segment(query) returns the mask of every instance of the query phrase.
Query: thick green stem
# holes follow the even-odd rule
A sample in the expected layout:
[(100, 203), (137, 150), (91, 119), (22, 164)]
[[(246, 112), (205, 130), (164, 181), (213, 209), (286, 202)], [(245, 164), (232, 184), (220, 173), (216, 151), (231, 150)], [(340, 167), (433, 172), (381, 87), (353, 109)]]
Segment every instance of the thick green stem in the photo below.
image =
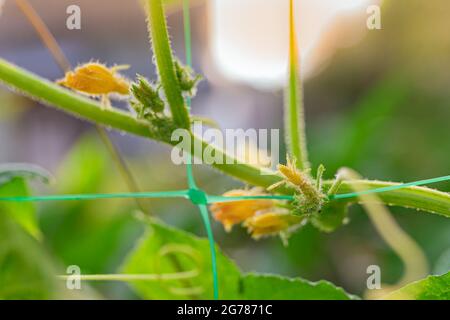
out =
[[(35, 100), (43, 102), (83, 119), (125, 132), (159, 141), (171, 145), (176, 145), (177, 141), (171, 141), (171, 137), (159, 135), (156, 128), (152, 128), (147, 122), (137, 120), (131, 114), (112, 109), (105, 110), (96, 102), (74, 93), (12, 64), (0, 58), (0, 81), (14, 89), (19, 91)], [(402, 189), (380, 193), (379, 197), (384, 204), (395, 206), (401, 206), (438, 214), (450, 217), (450, 194), (423, 187), (408, 187)], [(222, 164), (212, 164), (215, 168), (228, 175), (255, 186), (268, 187), (282, 179), (272, 171), (238, 161), (221, 149), (211, 146), (200, 138), (196, 136), (192, 136), (193, 145), (197, 143), (201, 146), (202, 153), (207, 147), (211, 148), (225, 159)], [(369, 189), (393, 186), (397, 183), (361, 180), (361, 181), (342, 182), (338, 194), (348, 193), (354, 190), (354, 185), (359, 185), (365, 189)], [(323, 186), (325, 193), (331, 186), (333, 181), (324, 181)], [(277, 188), (278, 193), (291, 194), (293, 190)], [(353, 199), (340, 200), (341, 201), (357, 201)]]
[(286, 89), (285, 98), (285, 115), (286, 141), (290, 154), (295, 158), (297, 167), (302, 170), (309, 168), (306, 139), (303, 100), (303, 89), (300, 74), (299, 49), (296, 36), (294, 15), (293, 0), (290, 0), (289, 25), (290, 32), (289, 37), (289, 84)]
[[(407, 208), (411, 208), (450, 217), (450, 194), (429, 188), (425, 187), (405, 187), (405, 188), (378, 193), (377, 195), (380, 200), (387, 205), (392, 206), (399, 206)], [(398, 183), (380, 181), (360, 180), (354, 180), (349, 182), (347, 181), (343, 182), (339, 188), (338, 194), (352, 193), (357, 187), (361, 190), (368, 190), (389, 187), (399, 185)], [(324, 189), (331, 185), (334, 181), (324, 181)], [(353, 199), (346, 199), (342, 201), (348, 201), (353, 202), (357, 200)]]
[(181, 128), (190, 129), (190, 121), (186, 105), (176, 75), (172, 51), (170, 45), (169, 35), (168, 34), (166, 20), (161, 0), (146, 0), (146, 9), (148, 17), (148, 27), (151, 38), (152, 47), (159, 75), (175, 124)]
[(109, 128), (114, 128), (118, 130), (127, 132), (138, 135), (157, 139), (157, 137), (152, 135), (151, 131), (147, 122), (137, 120), (129, 114), (115, 109), (105, 109), (97, 102), (63, 88), (47, 80), (11, 64), (0, 58), (0, 80), (13, 89), (18, 91), (42, 103), (57, 107), (77, 117), (81, 117)]

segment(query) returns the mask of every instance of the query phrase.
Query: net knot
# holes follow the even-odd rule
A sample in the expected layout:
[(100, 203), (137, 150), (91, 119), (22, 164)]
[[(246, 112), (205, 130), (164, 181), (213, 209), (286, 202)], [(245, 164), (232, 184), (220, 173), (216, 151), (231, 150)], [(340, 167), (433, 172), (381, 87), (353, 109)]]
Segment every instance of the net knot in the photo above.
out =
[(193, 204), (200, 205), (204, 205), (208, 204), (208, 197), (206, 193), (202, 190), (197, 188), (191, 188), (188, 193), (188, 197), (191, 201)]

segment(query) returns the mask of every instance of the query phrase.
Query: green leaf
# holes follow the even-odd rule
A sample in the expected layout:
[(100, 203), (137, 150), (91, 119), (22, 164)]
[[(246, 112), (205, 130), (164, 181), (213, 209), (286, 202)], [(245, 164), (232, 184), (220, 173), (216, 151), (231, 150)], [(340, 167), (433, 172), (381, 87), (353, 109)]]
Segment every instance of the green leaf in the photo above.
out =
[(269, 275), (250, 274), (243, 276), (241, 281), (240, 292), (242, 299), (257, 300), (313, 300), (344, 300), (357, 299), (357, 297), (348, 294), (342, 289), (335, 286), (328, 281), (311, 282), (298, 278), (291, 279), (274, 275)]
[[(49, 183), (53, 179), (50, 173), (38, 166), (30, 164), (20, 163), (8, 163), (6, 164), (0, 164), (0, 197), (15, 196), (28, 196), (29, 194), (25, 179), (38, 179), (45, 183)], [(9, 215), (26, 230), (35, 237), (39, 238), (41, 235), (38, 225), (35, 207), (31, 202), (22, 203), (22, 202), (0, 202), (0, 211)]]
[[(125, 273), (132, 274), (154, 274), (183, 272), (197, 270), (198, 276), (185, 280), (150, 282), (135, 282), (131, 284), (144, 299), (213, 299), (213, 286), (209, 246), (207, 240), (199, 238), (180, 230), (165, 225), (159, 222), (148, 221), (146, 234), (128, 258), (123, 267)], [(217, 259), (219, 278), (219, 299), (229, 299), (236, 296), (238, 288), (240, 273), (236, 265), (217, 248)], [(173, 252), (168, 255), (164, 252)]]
[(0, 185), (4, 184), (8, 182), (17, 177), (20, 177), (28, 179), (38, 179), (45, 183), (49, 183), (53, 179), (50, 173), (44, 169), (38, 166), (32, 164), (20, 163), (7, 163), (5, 164), (0, 164)]
[[(38, 224), (35, 207), (32, 202), (4, 202), (0, 201), (0, 213), (3, 215), (8, 215), (28, 232), (36, 238), (41, 238), (41, 233)], [(17, 196), (28, 196), (29, 194), (26, 184), (23, 178), (13, 178), (11, 181), (0, 186), (0, 197)]]
[(87, 298), (91, 299), (100, 297), (86, 284), (82, 284), (81, 290), (69, 290), (65, 288), (65, 281), (57, 279), (57, 275), (60, 274), (58, 266), (39, 242), (27, 233), (11, 218), (0, 210), (0, 300), (23, 299), (43, 300), (46, 299), (72, 299)]
[[(126, 214), (118, 215), (114, 214), (103, 221), (95, 221), (90, 225), (88, 220), (84, 223), (80, 222), (80, 212), (70, 211), (67, 215), (55, 222), (53, 227), (62, 229), (50, 235), (48, 241), (52, 250), (59, 259), (67, 265), (77, 264), (85, 274), (92, 274), (111, 273), (123, 259), (131, 248), (134, 242), (139, 237), (140, 225), (131, 216)], [(91, 218), (96, 212), (90, 212), (83, 214), (87, 219)], [(43, 226), (43, 231), (46, 232), (49, 226)]]
[[(61, 261), (67, 265), (77, 264), (85, 274), (111, 273), (123, 259), (128, 250), (140, 234), (141, 226), (131, 215), (134, 205), (129, 199), (116, 199), (105, 201), (61, 201), (45, 203), (40, 213), (40, 226), (46, 237), (46, 244)], [(122, 188), (122, 181), (109, 159), (107, 151), (102, 145), (98, 138), (90, 133), (81, 137), (68, 153), (57, 172), (58, 179), (54, 186), (53, 194), (96, 193), (113, 192)]]
[[(199, 276), (183, 281), (164, 281), (132, 282), (133, 287), (144, 299), (185, 299), (189, 298), (202, 299), (211, 299), (213, 295), (213, 288), (209, 247), (207, 239), (201, 239), (190, 234), (165, 225), (159, 222), (148, 222), (148, 232), (138, 244), (125, 263), (123, 268), (125, 273), (132, 274), (151, 274), (172, 273), (186, 271), (197, 270)], [(346, 300), (355, 298), (330, 283), (325, 281), (314, 283), (299, 279), (290, 279), (277, 276), (252, 274), (243, 275), (235, 264), (217, 248), (217, 257), (219, 280), (219, 299), (333, 299)], [(175, 257), (180, 268), (175, 269), (169, 256), (161, 253), (168, 250), (176, 253), (171, 257)], [(197, 288), (199, 292), (183, 293), (182, 288)]]
[(27, 234), (7, 215), (6, 216), (1, 208), (0, 211), (0, 299), (46, 299), (57, 298), (54, 294), (58, 285), (55, 275), (57, 274), (47, 255), (43, 251), (37, 242)]
[(87, 134), (80, 138), (67, 155), (58, 171), (58, 180), (56, 184), (59, 193), (94, 193), (98, 191), (99, 187), (107, 174), (106, 170), (109, 159), (105, 149), (97, 138), (93, 135)]
[(430, 276), (422, 280), (414, 282), (383, 297), (383, 299), (394, 300), (450, 300), (450, 272), (446, 273), (446, 274), (438, 276)]

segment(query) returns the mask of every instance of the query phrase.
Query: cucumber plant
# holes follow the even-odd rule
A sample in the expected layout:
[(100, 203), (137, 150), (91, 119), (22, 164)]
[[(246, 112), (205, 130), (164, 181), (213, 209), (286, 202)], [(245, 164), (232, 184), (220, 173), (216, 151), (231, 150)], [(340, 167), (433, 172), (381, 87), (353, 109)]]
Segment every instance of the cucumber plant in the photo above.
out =
[[(387, 206), (397, 206), (416, 209), (422, 212), (450, 217), (450, 194), (422, 186), (362, 179), (356, 172), (347, 168), (340, 169), (332, 180), (323, 179), (325, 167), (321, 165), (313, 171), (308, 157), (303, 106), (303, 94), (294, 15), (294, 1), (290, 0), (289, 39), (289, 75), (285, 93), (285, 118), (287, 154), (287, 163), (278, 165), (277, 172), (235, 159), (224, 150), (203, 140), (192, 132), (191, 123), (197, 117), (190, 115), (190, 104), (201, 76), (193, 73), (188, 56), (186, 67), (173, 54), (162, 0), (143, 0), (143, 4), (148, 20), (148, 27), (158, 78), (150, 80), (138, 74), (134, 82), (120, 76), (121, 65), (109, 68), (99, 63), (90, 62), (66, 73), (65, 78), (57, 83), (43, 78), (0, 58), (0, 81), (12, 90), (79, 118), (110, 128), (160, 142), (173, 147), (177, 144), (170, 138), (176, 129), (183, 129), (202, 150), (208, 149), (228, 160), (224, 163), (214, 163), (210, 165), (222, 173), (239, 180), (252, 187), (229, 191), (221, 197), (210, 196), (197, 187), (192, 176), (192, 167), (188, 164), (189, 190), (169, 193), (164, 196), (188, 198), (200, 208), (209, 236), (209, 242), (169, 226), (151, 217), (137, 217), (148, 232), (129, 254), (117, 274), (82, 275), (82, 279), (88, 281), (127, 281), (142, 298), (174, 299), (183, 298), (207, 299), (213, 297), (225, 299), (358, 299), (326, 281), (314, 283), (301, 279), (290, 279), (273, 275), (245, 274), (213, 244), (207, 208), (208, 204), (215, 218), (228, 230), (236, 224), (242, 224), (255, 239), (279, 234), (286, 245), (291, 234), (309, 222), (323, 232), (332, 232), (345, 222), (349, 205), (359, 203), (364, 207), (377, 230), (403, 261), (405, 268), (404, 276), (398, 283), (369, 298), (450, 298), (449, 289), (433, 292), (433, 288), (448, 288), (449, 274), (427, 278), (427, 263), (420, 248), (394, 221), (387, 210)], [(71, 296), (54, 276), (55, 265), (49, 268), (45, 259), (46, 253), (36, 240), (42, 236), (29, 220), (21, 219), (21, 211), (28, 211), (23, 216), (32, 216), (32, 209), (19, 201), (36, 201), (46, 197), (29, 197), (24, 178), (38, 176), (48, 178), (37, 168), (6, 167), (0, 171), (0, 212), (0, 239), (10, 250), (1, 251), (0, 262), (12, 252), (24, 252), (23, 248), (11, 240), (17, 232), (26, 246), (35, 248), (39, 273), (36, 290), (12, 292), (0, 288), (0, 297), (8, 298), (23, 297), (51, 298)], [(115, 93), (127, 95), (130, 111), (123, 111), (110, 105), (108, 96)], [(163, 194), (135, 193), (129, 197), (153, 198)], [(22, 272), (31, 272), (31, 261), (27, 260)], [(11, 287), (18, 279), (11, 270), (1, 271), (11, 273)], [(185, 19), (189, 18), (188, 1), (184, 0)], [(23, 233), (17, 225), (22, 225), (35, 239)], [(91, 95), (102, 95), (102, 104), (93, 99)], [(75, 195), (69, 200), (89, 198)]]

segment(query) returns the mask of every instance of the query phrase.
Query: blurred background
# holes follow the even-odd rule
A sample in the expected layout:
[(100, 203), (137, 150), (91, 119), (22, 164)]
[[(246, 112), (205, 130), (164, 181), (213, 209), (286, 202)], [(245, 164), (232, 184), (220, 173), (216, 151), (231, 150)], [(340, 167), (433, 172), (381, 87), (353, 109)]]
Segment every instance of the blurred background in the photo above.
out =
[[(309, 152), (314, 167), (322, 163), (327, 167), (326, 178), (332, 178), (339, 167), (348, 165), (370, 179), (407, 182), (449, 174), (450, 154), (450, 19), (450, 2), (446, 0), (385, 0), (382, 4), (382, 30), (367, 30), (367, 6), (381, 3), (373, 0), (297, 0), (296, 14), (298, 33), (302, 51), (302, 74), (305, 80), (305, 103)], [(288, 0), (200, 0), (192, 1), (193, 45), (194, 69), (205, 77), (193, 102), (193, 113), (214, 118), (223, 129), (240, 128), (283, 128), (283, 87), (286, 76), (288, 36)], [(269, 272), (315, 280), (327, 279), (355, 294), (361, 294), (365, 290), (367, 265), (380, 264), (384, 283), (393, 283), (403, 274), (400, 261), (379, 237), (363, 211), (357, 206), (352, 206), (349, 224), (331, 234), (324, 234), (309, 225), (292, 236), (286, 248), (277, 237), (254, 242), (239, 226), (227, 235), (220, 224), (213, 222), (216, 239), (221, 248), (245, 271)], [(55, 175), (55, 183), (49, 186), (33, 185), (34, 193), (127, 192), (126, 186), (92, 125), (38, 104), (0, 87), (0, 162), (29, 162), (43, 166)], [(100, 0), (31, 0), (32, 5), (46, 22), (73, 66), (93, 59), (108, 64), (128, 64), (132, 67), (124, 73), (132, 80), (138, 72), (151, 79), (156, 77), (149, 44), (144, 14), (138, 1)], [(47, 247), (65, 265), (79, 264), (84, 273), (115, 273), (128, 252), (142, 232), (141, 226), (130, 215), (136, 208), (134, 201), (101, 201), (39, 204), (39, 219)], [(64, 75), (13, 0), (6, 0), (0, 19), (0, 56), (53, 81)], [(110, 135), (126, 159), (142, 191), (181, 189), (186, 187), (184, 167), (176, 167), (169, 160), (171, 149), (147, 140), (110, 131)], [(445, 273), (450, 267), (450, 223), (445, 218), (400, 208), (392, 208), (399, 223), (423, 248), (435, 273)], [(204, 231), (197, 209), (186, 201), (151, 200), (148, 210), (170, 224), (203, 236)], [(219, 194), (242, 184), (203, 166), (195, 166), (198, 184), (210, 193)], [(184, 57), (183, 19), (178, 1), (171, 0), (167, 7), (172, 42), (176, 56)], [(109, 298), (133, 297), (133, 293), (123, 284), (101, 283), (94, 286)], [(66, 25), (66, 8), (73, 3), (81, 7), (81, 30), (67, 30)], [(449, 192), (449, 182), (432, 186)]]

